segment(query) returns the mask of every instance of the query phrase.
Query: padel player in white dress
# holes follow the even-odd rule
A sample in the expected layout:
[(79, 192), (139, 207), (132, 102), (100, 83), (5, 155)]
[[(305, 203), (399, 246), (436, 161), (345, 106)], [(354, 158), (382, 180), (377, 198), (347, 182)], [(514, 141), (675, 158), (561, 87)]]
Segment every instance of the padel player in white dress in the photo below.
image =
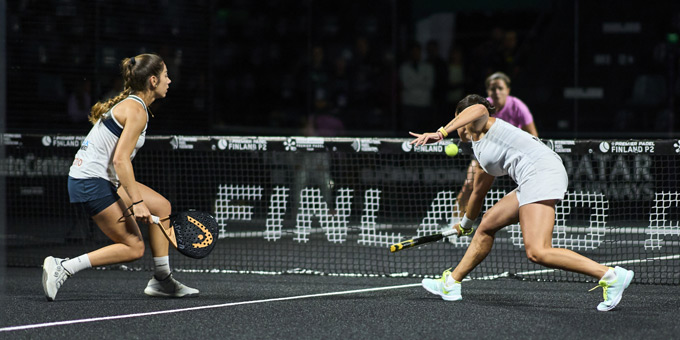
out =
[(168, 75), (166, 66), (161, 58), (154, 54), (142, 54), (135, 57), (123, 59), (121, 66), (125, 89), (114, 98), (97, 103), (93, 107), (89, 118), (93, 125), (76, 155), (69, 172), (68, 185), (70, 201), (81, 206), (92, 218), (98, 226), (114, 243), (72, 259), (63, 259), (50, 256), (44, 260), (42, 283), (47, 300), (53, 301), (59, 289), (69, 277), (86, 268), (133, 261), (142, 257), (146, 248), (137, 222), (143, 222), (149, 225), (150, 244), (155, 266), (154, 274), (144, 291), (147, 295), (166, 297), (197, 296), (199, 291), (184, 285), (174, 279), (171, 272), (168, 257), (169, 243), (160, 228), (151, 224), (151, 215), (166, 216), (172, 212), (170, 202), (154, 190), (136, 181), (131, 161), (144, 143), (149, 116), (148, 106), (157, 99), (165, 97), (171, 81)]
[[(623, 292), (633, 279), (634, 273), (621, 267), (610, 268), (570, 250), (552, 247), (552, 237), (555, 219), (555, 204), (564, 197), (568, 182), (566, 171), (558, 155), (551, 150), (535, 137), (501, 120), (489, 116), (496, 109), (484, 98), (477, 95), (469, 95), (458, 103), (455, 118), (436, 132), (419, 134), (410, 132), (416, 139), (410, 143), (418, 145), (440, 141), (452, 132), (467, 133), (471, 136), (473, 151), (482, 168), (490, 177), (509, 175), (519, 186), (500, 200), (486, 212), (463, 258), (452, 272), (446, 270), (440, 279), (424, 279), (422, 283), (424, 288), (448, 301), (461, 300), (461, 282), (489, 253), (493, 245), (495, 233), (507, 225), (519, 222), (527, 256), (531, 261), (544, 266), (583, 274), (596, 278), (603, 289), (604, 300), (596, 308), (601, 311), (611, 310), (620, 302)], [(460, 228), (468, 231), (475, 216), (471, 216), (471, 220)], [(469, 203), (481, 206), (481, 198)]]
[[(505, 74), (501, 72), (495, 72), (485, 79), (485, 84), (488, 96), (486, 99), (497, 109), (493, 116), (499, 118), (525, 131), (534, 136), (538, 137), (538, 132), (535, 125), (532, 113), (524, 102), (518, 98), (510, 95), (511, 87), (511, 79)], [(492, 184), (492, 181), (480, 182), (480, 178), (484, 173), (480, 168), (474, 157), (471, 161), (467, 171), (467, 177), (456, 199), (457, 210), (454, 217), (459, 217), (464, 218), (467, 211), (467, 205), (472, 195), (486, 195)], [(461, 141), (465, 142), (469, 141), (466, 135), (460, 135)], [(480, 212), (472, 212), (471, 213), (477, 214)]]

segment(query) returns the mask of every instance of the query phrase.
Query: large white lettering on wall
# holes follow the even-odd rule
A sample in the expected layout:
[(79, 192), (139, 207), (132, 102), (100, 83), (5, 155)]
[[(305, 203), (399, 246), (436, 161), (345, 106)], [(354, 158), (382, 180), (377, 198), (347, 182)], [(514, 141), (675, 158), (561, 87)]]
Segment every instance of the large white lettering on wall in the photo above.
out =
[(669, 236), (680, 236), (680, 221), (676, 220), (671, 220), (669, 217), (670, 210), (674, 208), (676, 209), (680, 208), (680, 192), (660, 192), (655, 194), (654, 202), (649, 215), (649, 225), (646, 234), (649, 236), (645, 242), (645, 249), (661, 249), (664, 242), (664, 237)]

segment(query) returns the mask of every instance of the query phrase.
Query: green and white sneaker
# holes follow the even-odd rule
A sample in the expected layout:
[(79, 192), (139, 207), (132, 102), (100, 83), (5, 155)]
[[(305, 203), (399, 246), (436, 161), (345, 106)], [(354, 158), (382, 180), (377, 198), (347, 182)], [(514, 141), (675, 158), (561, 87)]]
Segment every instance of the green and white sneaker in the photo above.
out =
[(598, 311), (607, 311), (611, 310), (617, 306), (621, 300), (624, 291), (630, 284), (634, 276), (634, 272), (617, 266), (618, 267), (613, 268), (617, 278), (612, 281), (600, 280), (598, 286), (594, 287), (591, 291), (602, 286), (603, 292), (604, 301), (597, 306)]
[(443, 300), (450, 301), (457, 301), (462, 300), (461, 289), (461, 283), (454, 283), (448, 287), (446, 284), (446, 278), (451, 275), (450, 269), (443, 271), (441, 278), (437, 279), (422, 279), (422, 286), (428, 291), (433, 294), (441, 296)]

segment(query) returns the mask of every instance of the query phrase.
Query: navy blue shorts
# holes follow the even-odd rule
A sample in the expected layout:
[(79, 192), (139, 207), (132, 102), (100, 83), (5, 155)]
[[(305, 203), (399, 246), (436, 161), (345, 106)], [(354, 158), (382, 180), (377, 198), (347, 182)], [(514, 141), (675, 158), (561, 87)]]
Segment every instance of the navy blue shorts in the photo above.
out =
[(94, 216), (121, 199), (117, 193), (117, 188), (110, 181), (100, 178), (76, 179), (68, 176), (68, 189), (70, 198), (70, 202), (82, 206), (90, 216)]

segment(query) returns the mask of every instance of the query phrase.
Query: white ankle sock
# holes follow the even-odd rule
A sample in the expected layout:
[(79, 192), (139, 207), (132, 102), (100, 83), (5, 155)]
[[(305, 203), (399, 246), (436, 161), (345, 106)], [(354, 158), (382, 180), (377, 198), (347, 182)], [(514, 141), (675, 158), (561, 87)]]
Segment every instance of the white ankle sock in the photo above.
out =
[(154, 267), (154, 276), (155, 276), (157, 280), (162, 280), (168, 277), (171, 273), (169, 263), (169, 256), (164, 256), (162, 257), (155, 257), (153, 258), (155, 266)]
[(62, 262), (62, 266), (72, 275), (78, 272), (92, 267), (89, 258), (87, 254), (80, 255), (82, 256), (71, 259)]
[(600, 280), (606, 280), (604, 281), (610, 282), (616, 279), (616, 274), (613, 268), (609, 268), (609, 269), (605, 274)]
[(458, 284), (460, 284), (461, 283), (457, 281), (450, 275), (448, 275), (445, 280), (445, 285), (449, 287), (457, 283)]

